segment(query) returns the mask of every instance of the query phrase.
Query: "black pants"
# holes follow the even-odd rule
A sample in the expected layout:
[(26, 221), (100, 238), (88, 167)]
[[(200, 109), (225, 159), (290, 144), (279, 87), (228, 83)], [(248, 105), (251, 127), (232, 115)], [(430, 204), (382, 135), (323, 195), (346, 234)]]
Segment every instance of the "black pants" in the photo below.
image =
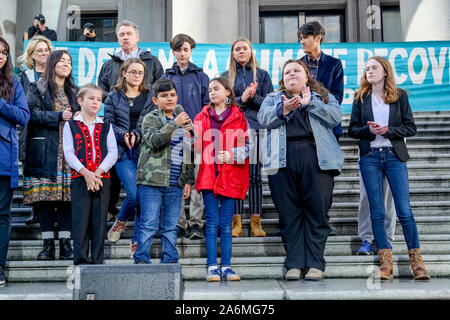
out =
[[(104, 261), (104, 243), (106, 231), (109, 199), (110, 182), (108, 178), (102, 178), (103, 186), (99, 191), (95, 192), (88, 191), (84, 177), (76, 178), (71, 181), (72, 217), (72, 225), (73, 227), (72, 234), (74, 245), (74, 265), (93, 263), (94, 264), (102, 264)], [(89, 241), (91, 241), (91, 260), (89, 260)]]
[(281, 169), (274, 175), (269, 175), (269, 185), (273, 201), (279, 213), (279, 219), (284, 247), (286, 251), (286, 258), (285, 265), (288, 270), (294, 268), (303, 269), (312, 267), (324, 271), (325, 267), (324, 251), (330, 228), (326, 215), (330, 204), (333, 184), (333, 176), (319, 168), (314, 142), (304, 141), (287, 141), (287, 166)]
[(109, 212), (116, 215), (120, 212), (119, 211), (116, 207), (120, 197), (121, 186), (121, 182), (117, 174), (115, 166), (114, 166), (109, 170), (110, 174), (110, 198), (109, 202), (108, 211)]
[(34, 204), (33, 207), (37, 211), (39, 215), (41, 232), (51, 232), (55, 231), (55, 222), (59, 223), (58, 224), (58, 231), (71, 231), (71, 206), (70, 202), (66, 201), (42, 201)]
[(9, 245), (11, 230), (11, 215), (10, 210), (13, 197), (13, 193), (14, 189), (10, 188), (11, 178), (8, 176), (0, 176), (0, 266), (3, 270), (5, 267)]

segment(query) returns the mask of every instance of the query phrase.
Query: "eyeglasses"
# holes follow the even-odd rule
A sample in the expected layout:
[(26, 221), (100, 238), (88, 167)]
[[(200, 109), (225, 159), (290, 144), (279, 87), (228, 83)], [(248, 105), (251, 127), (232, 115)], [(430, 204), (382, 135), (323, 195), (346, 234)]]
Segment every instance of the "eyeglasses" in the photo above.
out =
[(0, 55), (3, 55), (4, 57), (8, 57), (8, 52), (6, 51), (0, 51)]
[(137, 76), (136, 75), (140, 77), (142, 77), (144, 74), (144, 72), (137, 72), (134, 70), (130, 71), (127, 72), (127, 73), (133, 76)]
[(34, 53), (41, 54), (45, 53), (49, 53), (50, 52), (49, 49), (37, 49), (39, 50), (35, 50)]

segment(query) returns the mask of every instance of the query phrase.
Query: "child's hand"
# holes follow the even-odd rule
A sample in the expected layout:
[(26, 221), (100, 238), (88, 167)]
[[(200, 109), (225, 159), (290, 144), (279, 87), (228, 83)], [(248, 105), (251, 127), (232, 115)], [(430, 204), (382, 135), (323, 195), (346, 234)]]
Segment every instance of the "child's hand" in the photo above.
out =
[(130, 133), (125, 133), (124, 136), (124, 141), (127, 146), (129, 149), (133, 148), (136, 140), (136, 137), (134, 133), (132, 131), (131, 135)]
[(300, 102), (302, 106), (308, 106), (311, 100), (311, 93), (310, 88), (304, 85), (301, 89), (302, 95), (301, 99), (300, 97)]
[(230, 161), (231, 159), (231, 153), (227, 151), (219, 151), (217, 156), (219, 161), (219, 164), (226, 163)]
[(179, 125), (177, 126), (184, 126), (184, 125), (189, 123), (190, 121), (190, 119), (187, 113), (186, 112), (182, 112), (175, 118), (175, 122)]
[(85, 168), (84, 168), (80, 170), (80, 172), (83, 176), (85, 179), (88, 191), (98, 191), (103, 185), (102, 181), (101, 180), (101, 174), (100, 174), (96, 172), (95, 173), (90, 171)]
[(68, 108), (63, 111), (62, 116), (63, 120), (66, 121), (70, 120), (72, 117), (72, 115), (71, 108)]
[(192, 188), (191, 185), (187, 184), (184, 187), (183, 195), (182, 200), (184, 200), (188, 199), (191, 195)]

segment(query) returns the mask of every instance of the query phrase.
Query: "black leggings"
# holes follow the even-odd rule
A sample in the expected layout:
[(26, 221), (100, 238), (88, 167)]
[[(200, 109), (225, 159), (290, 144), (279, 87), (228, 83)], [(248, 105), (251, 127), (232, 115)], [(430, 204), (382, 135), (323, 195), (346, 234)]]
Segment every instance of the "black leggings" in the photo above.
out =
[(42, 201), (34, 204), (34, 210), (38, 210), (37, 211), (39, 215), (41, 232), (49, 232), (56, 231), (54, 226), (56, 221), (58, 224), (58, 231), (71, 231), (72, 224), (71, 211), (71, 202), (61, 201)]
[[(263, 186), (261, 174), (260, 151), (260, 136), (258, 131), (254, 135), (255, 139), (254, 140), (255, 144), (254, 145), (253, 150), (250, 150), (251, 156), (250, 155), (251, 162), (249, 166), (249, 187), (248, 194), (249, 208), (250, 214), (262, 214), (262, 201), (263, 197), (262, 186)], [(237, 199), (235, 202), (235, 214), (244, 214), (244, 200)]]

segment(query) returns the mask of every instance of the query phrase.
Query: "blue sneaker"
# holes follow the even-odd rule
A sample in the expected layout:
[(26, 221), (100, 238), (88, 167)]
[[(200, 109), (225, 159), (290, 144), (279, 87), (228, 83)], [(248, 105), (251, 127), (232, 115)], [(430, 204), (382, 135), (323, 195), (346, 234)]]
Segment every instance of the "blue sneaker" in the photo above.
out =
[(220, 282), (221, 280), (221, 274), (220, 269), (217, 268), (209, 271), (208, 272), (206, 279), (209, 282)]
[(361, 246), (357, 252), (355, 253), (358, 255), (369, 255), (373, 254), (373, 250), (372, 245), (369, 241), (365, 240), (364, 240), (361, 245)]
[(229, 267), (223, 271), (222, 276), (222, 280), (231, 281), (239, 281), (241, 280), (239, 275), (238, 275)]

